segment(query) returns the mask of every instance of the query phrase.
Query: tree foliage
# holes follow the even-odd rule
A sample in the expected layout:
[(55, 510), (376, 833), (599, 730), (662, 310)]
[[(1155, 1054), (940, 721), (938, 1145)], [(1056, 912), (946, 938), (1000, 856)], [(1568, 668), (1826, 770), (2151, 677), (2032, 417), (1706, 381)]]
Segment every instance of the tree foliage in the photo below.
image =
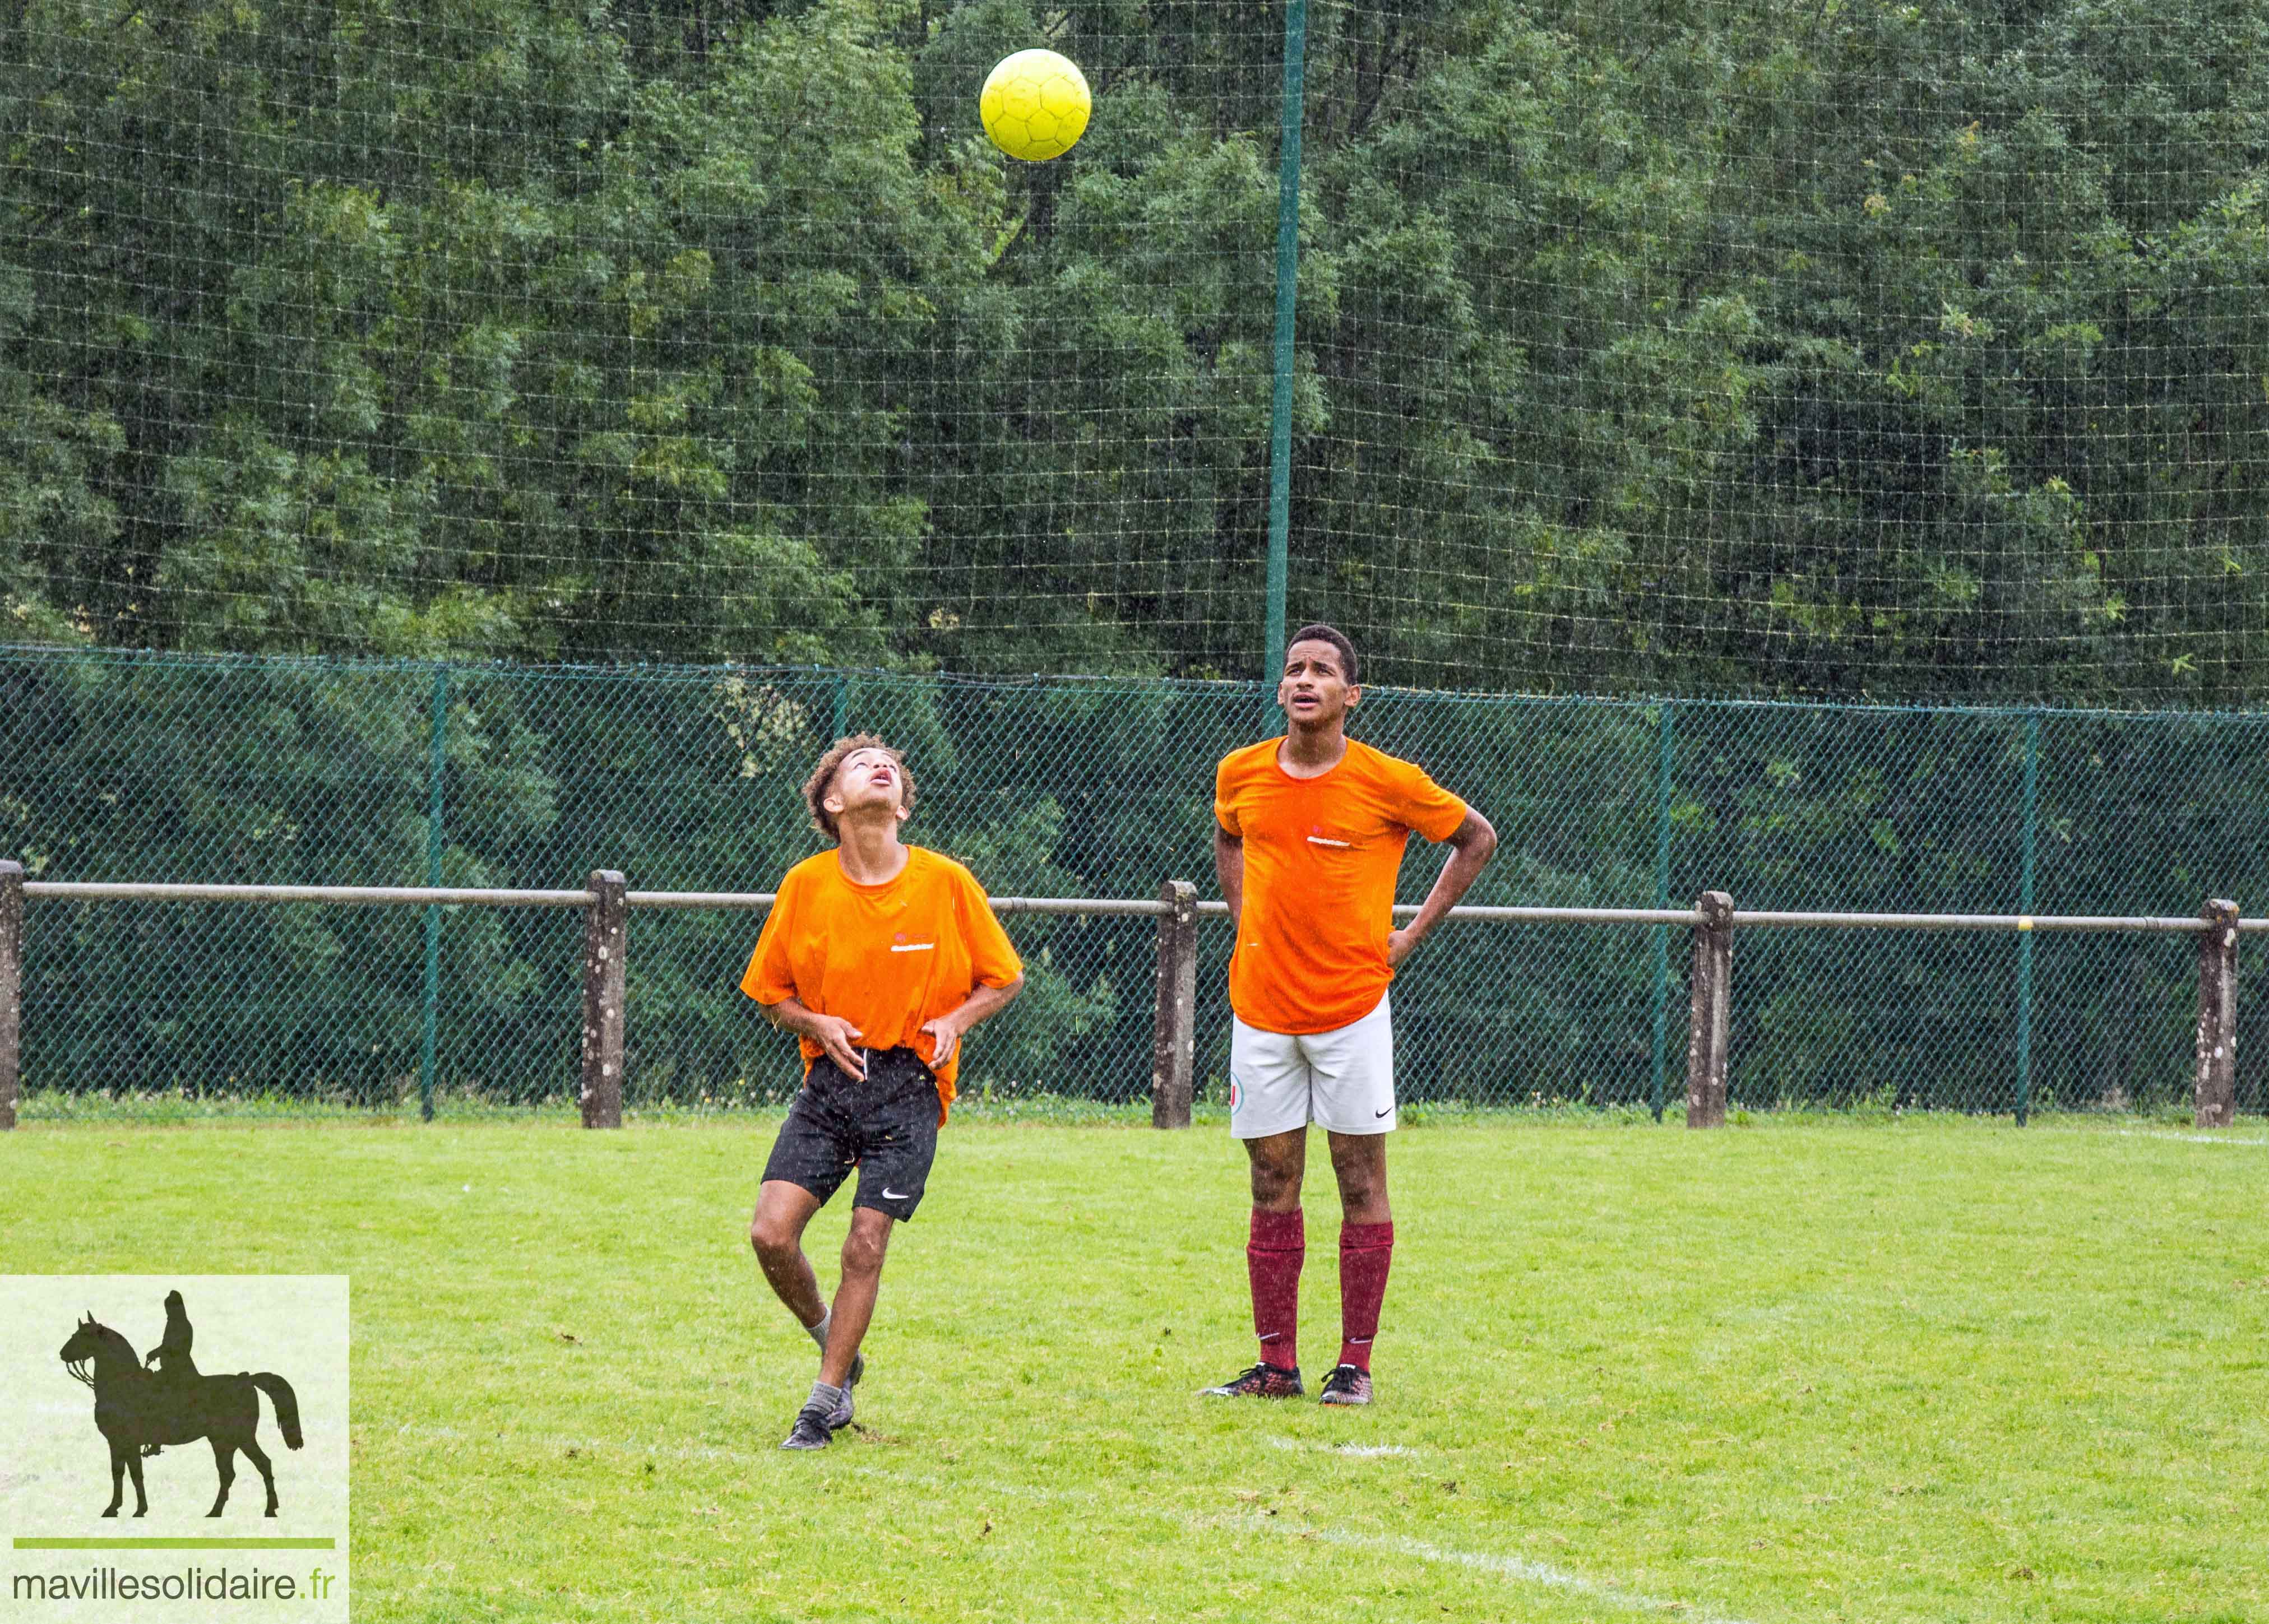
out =
[[(0, 21), (7, 209), (0, 248), (0, 626), (8, 639), (287, 653), (866, 663), (923, 668), (1250, 675), (1259, 653), (1267, 512), (1281, 10), (1210, 0), (462, 0), (407, 9), (358, 0), (232, 0), (150, 10), (122, 0), (27, 0)], [(2255, 74), (2269, 20), (2237, 1), (2051, 0), (2023, 7), (1831, 0), (1807, 6), (1404, 2), (1318, 7), (1311, 23), (1296, 387), (1292, 611), (1349, 624), (1386, 678), (1438, 686), (2246, 703), (2260, 698), (2269, 624), (2267, 92)], [(1099, 100), (1090, 137), (1068, 159), (1014, 165), (975, 132), (975, 87), (1000, 54), (1043, 39), (1083, 63)]]

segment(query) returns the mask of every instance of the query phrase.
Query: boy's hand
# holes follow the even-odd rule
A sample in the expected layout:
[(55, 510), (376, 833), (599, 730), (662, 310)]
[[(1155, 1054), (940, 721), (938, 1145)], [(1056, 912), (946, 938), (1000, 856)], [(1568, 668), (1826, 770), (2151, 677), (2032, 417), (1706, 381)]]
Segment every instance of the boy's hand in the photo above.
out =
[(1390, 968), (1399, 968), (1415, 950), (1420, 941), (1408, 928), (1392, 930), (1387, 939), (1386, 953)]
[(950, 1014), (925, 1022), (919, 1030), (934, 1039), (934, 1052), (928, 1062), (934, 1070), (949, 1063), (956, 1050), (961, 1029), (954, 1015)]
[(863, 1036), (863, 1032), (842, 1017), (814, 1013), (808, 1016), (806, 1034), (821, 1045), (827, 1057), (849, 1076), (863, 1080), (867, 1074), (863, 1058), (853, 1046), (853, 1041)]

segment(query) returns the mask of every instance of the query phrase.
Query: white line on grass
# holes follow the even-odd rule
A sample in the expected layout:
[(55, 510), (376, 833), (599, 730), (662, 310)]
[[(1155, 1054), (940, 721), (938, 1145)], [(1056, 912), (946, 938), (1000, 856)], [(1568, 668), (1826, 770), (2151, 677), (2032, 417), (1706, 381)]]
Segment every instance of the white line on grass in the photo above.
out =
[[(1459, 1566), (1541, 1587), (1583, 1596), (1630, 1611), (1674, 1612), (1692, 1624), (1747, 1624), (1746, 1620), (1697, 1606), (1623, 1589), (1522, 1556), (1452, 1549), (1408, 1537), (1373, 1536), (1268, 1519), (1264, 1524), (1281, 1532), (1376, 1553), (1409, 1556), (1429, 1562)], [(565, 1448), (674, 1459), (757, 1458), (774, 1456), (776, 1450), (640, 1444), (636, 1439), (602, 1440), (507, 1432), (495, 1441), (520, 1448), (533, 1446), (551, 1452)], [(1098, 1491), (1068, 1491), (992, 1479), (979, 1481), (956, 1480), (955, 1487), (964, 1494), (975, 1490), (1043, 1502), (1098, 1505)], [(885, 1477), (897, 1483), (945, 1484), (937, 1475), (856, 1460), (849, 1469), (861, 1476)], [(1341, 1454), (1415, 1456), (1423, 1452), (1402, 1445), (1319, 1444), (1305, 1447)], [(447, 1425), (407, 1422), (396, 1426), (395, 1435), (458, 1439), (468, 1436)], [(1272, 1439), (1279, 1448), (1303, 1449), (1296, 1440)], [(1218, 1526), (1217, 1518), (1201, 1518), (1200, 1526)]]
[[(1463, 1567), (1539, 1587), (1580, 1596), (1628, 1611), (1668, 1613), (1690, 1624), (1748, 1624), (1748, 1620), (1693, 1604), (1634, 1591), (1521, 1556), (1456, 1550), (1408, 1537), (1371, 1536), (1253, 1514), (1187, 1516), (1188, 1526), (1210, 1531), (1229, 1523), (1378, 1554), (1409, 1556), (1429, 1562)], [(1041, 1502), (1098, 1507), (1102, 1502), (1099, 1490), (1066, 1491), (996, 1479), (961, 1479), (953, 1481), (955, 1494), (987, 1494)], [(900, 1486), (912, 1482), (945, 1487), (945, 1480), (935, 1475), (861, 1461), (849, 1468), (859, 1475), (883, 1478)], [(1298, 1448), (1298, 1444), (1280, 1439), (1282, 1447)]]
[(1270, 1441), (1273, 1446), (1288, 1451), (1327, 1452), (1348, 1457), (1416, 1457), (1423, 1451), (1406, 1446), (1393, 1444), (1323, 1443), (1273, 1436)]
[(2181, 1141), (2232, 1146), (2246, 1146), (2255, 1148), (2269, 1148), (2269, 1140), (2195, 1133), (2152, 1133), (2136, 1130), (2117, 1130), (2124, 1136), (2177, 1140)]
[(2162, 1141), (2172, 1141), (2269, 1148), (2269, 1139), (2199, 1133), (2163, 1132), (2133, 1129), (2049, 1129), (2045, 1132), (2070, 1135), (2131, 1137)]
[(1296, 1527), (1287, 1532), (1305, 1534), (1324, 1541), (1364, 1550), (1411, 1556), (1430, 1562), (1462, 1566), (1541, 1587), (1578, 1594), (1622, 1608), (1637, 1611), (1672, 1611), (1699, 1624), (1744, 1624), (1743, 1620), (1694, 1606), (1629, 1591), (1521, 1556), (1455, 1550), (1408, 1537), (1369, 1536), (1334, 1530)]

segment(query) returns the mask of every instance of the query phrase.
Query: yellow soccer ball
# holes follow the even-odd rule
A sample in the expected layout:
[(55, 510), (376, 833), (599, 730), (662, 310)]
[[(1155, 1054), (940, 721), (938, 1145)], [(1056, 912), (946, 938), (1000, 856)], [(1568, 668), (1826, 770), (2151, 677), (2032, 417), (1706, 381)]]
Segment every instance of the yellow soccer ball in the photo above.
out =
[(987, 135), (1002, 151), (1017, 159), (1037, 162), (1061, 157), (1082, 137), (1092, 109), (1090, 89), (1077, 65), (1056, 52), (1037, 48), (1017, 52), (999, 62), (988, 77), (980, 93), (979, 114)]

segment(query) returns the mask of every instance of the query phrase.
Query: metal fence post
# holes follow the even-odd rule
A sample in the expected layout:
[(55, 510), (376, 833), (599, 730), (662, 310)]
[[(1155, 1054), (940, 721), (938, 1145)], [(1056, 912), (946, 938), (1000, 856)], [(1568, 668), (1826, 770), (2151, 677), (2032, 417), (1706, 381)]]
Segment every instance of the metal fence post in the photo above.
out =
[(2019, 1126), (2029, 1121), (2031, 1073), (2035, 944), (2030, 919), (2035, 906), (2036, 860), (2038, 759), (2041, 719), (2036, 712), (2026, 716), (2022, 814), (2016, 1049), (2016, 1084), (2015, 1120)]
[[(436, 665), (431, 702), (427, 841), (427, 885), (437, 889), (442, 884), (444, 845), (444, 784), (448, 698), (448, 670), (446, 665)], [(429, 904), (425, 912), (423, 1022), (420, 1057), (421, 1119), (432, 1120), (437, 1048), (440, 962), (440, 911), (438, 904)]]
[(584, 955), (583, 1036), (580, 1091), (582, 1125), (587, 1128), (619, 1128), (622, 1121), (622, 1091), (625, 1042), (625, 1022), (626, 938), (626, 878), (618, 871), (595, 870), (588, 882), (594, 898), (588, 909)]
[(1702, 893), (1696, 905), (1704, 917), (1694, 927), (1689, 1064), (1687, 1125), (1690, 1129), (1723, 1126), (1727, 1090), (1733, 902), (1726, 892), (1711, 890)]
[(2235, 1071), (2238, 909), (2232, 900), (2209, 899), (2201, 912), (2206, 928), (2201, 932), (2199, 963), (2199, 1008), (2194, 1111), (2194, 1125), (2199, 1129), (2234, 1126), (2236, 1116)]
[[(1670, 822), (1674, 751), (1674, 709), (1667, 700), (1660, 705), (1657, 787), (1655, 908), (1667, 909), (1669, 905)], [(1653, 926), (1653, 1071), (1651, 1108), (1653, 1119), (1659, 1123), (1663, 1114), (1667, 1088), (1667, 926)]]
[(18, 861), (0, 860), (0, 1131), (15, 1129), (20, 1087), (21, 1027), (24, 932), (24, 868)]
[(1176, 880), (1166, 882), (1159, 897), (1170, 910), (1159, 916), (1157, 953), (1152, 1087), (1153, 1126), (1163, 1129), (1190, 1126), (1192, 1119), (1194, 1031), (1196, 888), (1192, 882)]
[(1291, 447), (1304, 115), (1306, 0), (1286, 0), (1280, 117), (1279, 188), (1273, 344), (1269, 524), (1264, 576), (1264, 666), (1260, 676), (1271, 690), (1281, 675), (1286, 650)]

